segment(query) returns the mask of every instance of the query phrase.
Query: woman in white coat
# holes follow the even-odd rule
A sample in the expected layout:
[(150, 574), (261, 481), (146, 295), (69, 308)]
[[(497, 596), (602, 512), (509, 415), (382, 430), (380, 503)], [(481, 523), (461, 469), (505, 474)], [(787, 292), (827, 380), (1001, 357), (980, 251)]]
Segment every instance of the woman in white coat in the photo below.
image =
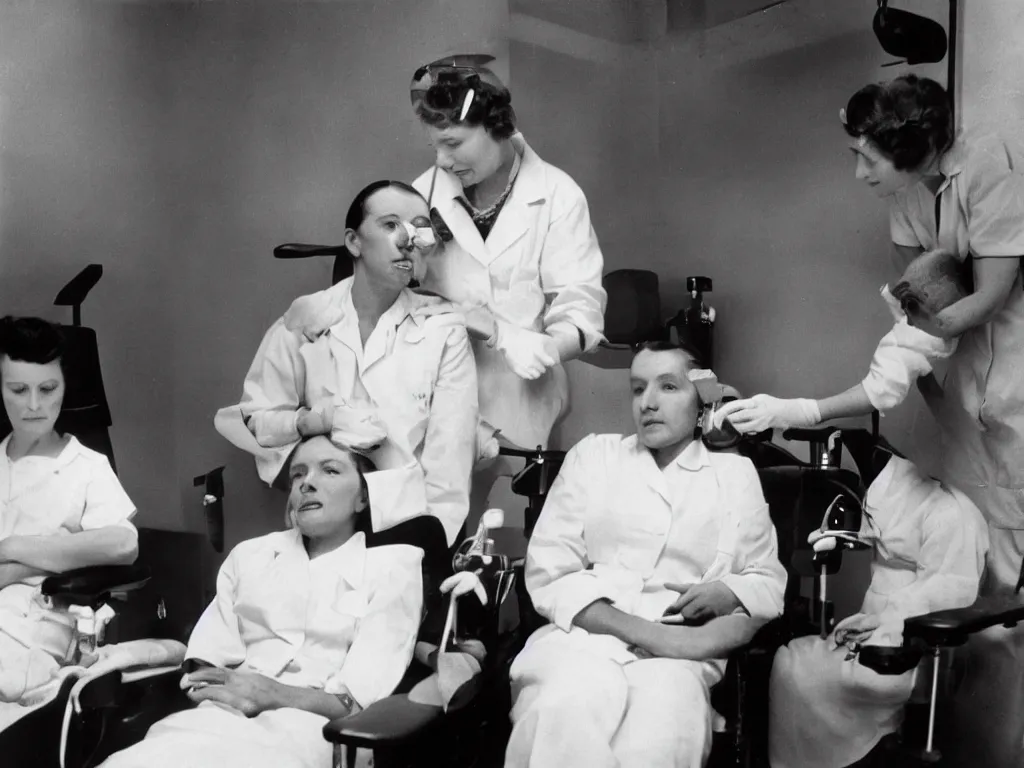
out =
[[(944, 89), (934, 81), (909, 75), (864, 87), (852, 96), (842, 116), (856, 166), (856, 177), (889, 202), (891, 238), (902, 267), (926, 250), (945, 249), (970, 266), (974, 291), (939, 312), (912, 311), (912, 325), (938, 338), (957, 341), (941, 385), (931, 376), (919, 379), (919, 387), (943, 431), (942, 480), (967, 494), (988, 520), (990, 545), (982, 593), (1011, 595), (1024, 557), (1024, 388), (1019, 385), (1024, 364), (1024, 291), (1021, 268), (1024, 251), (1024, 149), (1017, 143), (980, 127), (955, 136), (951, 108)], [(976, 652), (960, 696), (965, 703), (956, 720), (966, 737), (949, 740), (965, 752), (950, 764), (1018, 767), (1024, 760), (1024, 631), (997, 627), (976, 636), (970, 645)], [(871, 396), (869, 387), (859, 384), (842, 393), (822, 399), (778, 399), (763, 395), (729, 404), (720, 412), (742, 431), (758, 431), (771, 427), (803, 426), (886, 407)], [(984, 744), (985, 754), (978, 753), (974, 741)]]
[[(387, 504), (387, 508), (425, 509), (443, 523), (450, 544), (454, 542), (468, 514), (470, 474), (475, 460), (478, 416), (476, 370), (463, 320), (446, 301), (410, 291), (407, 285), (423, 271), (422, 254), (432, 243), (428, 209), (421, 195), (403, 182), (380, 181), (359, 192), (347, 213), (345, 243), (355, 260), (354, 275), (323, 291), (301, 298), (267, 332), (246, 377), (241, 403), (218, 411), (214, 424), (224, 437), (255, 456), (261, 479), (273, 485), (301, 437), (334, 433), (352, 445), (352, 428), (361, 436), (356, 448), (369, 452), (380, 469), (406, 468), (405, 481), (393, 484), (394, 493), (419, 497), (421, 504)], [(374, 530), (401, 522), (374, 517)]]
[(63, 362), (64, 340), (58, 328), (41, 319), (4, 317), (0, 322), (0, 384), (4, 408), (13, 432), (0, 442), (0, 729), (56, 695), (60, 667), (76, 662), (75, 618), (48, 605), (40, 595), (40, 584), (47, 575), (92, 566), (133, 563), (137, 554), (137, 531), (130, 521), (136, 511), (104, 456), (81, 445), (74, 436), (59, 433), (55, 428), (65, 393)]
[(189, 640), (187, 655), (202, 667), (183, 676), (181, 686), (198, 706), (169, 716), (153, 725), (142, 742), (107, 759), (106, 768), (331, 768), (333, 746), (322, 738), (322, 728), (328, 721), (359, 711), (393, 692), (411, 659), (422, 610), (421, 550), (406, 544), (366, 548), (367, 506), (373, 504), (378, 483), (368, 489), (364, 474), (370, 467), (364, 458), (320, 436), (304, 441), (293, 453), (289, 469), (288, 514), (294, 527), (243, 542), (232, 550), (219, 572), (216, 597), (201, 616)]
[(415, 72), (412, 88), (413, 104), (436, 152), (435, 165), (413, 183), (427, 197), (443, 246), (429, 259), (424, 288), (457, 304), (466, 316), (477, 364), (481, 417), (513, 443), (525, 447), (546, 446), (552, 427), (568, 404), (567, 378), (561, 364), (595, 348), (602, 339), (606, 294), (602, 287), (603, 260), (583, 192), (567, 174), (541, 159), (516, 129), (509, 91), (489, 70), (473, 65), (480, 57), (455, 57), (430, 64)]

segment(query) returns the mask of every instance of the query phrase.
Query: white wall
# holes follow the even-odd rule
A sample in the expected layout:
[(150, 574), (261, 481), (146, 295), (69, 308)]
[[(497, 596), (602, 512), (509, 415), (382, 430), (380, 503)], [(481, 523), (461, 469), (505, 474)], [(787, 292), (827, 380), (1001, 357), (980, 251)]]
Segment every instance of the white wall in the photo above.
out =
[(215, 409), (238, 399), (241, 382), (264, 330), (295, 296), (330, 284), (328, 262), (277, 262), (270, 257), (273, 246), (291, 240), (338, 241), (346, 205), (359, 188), (380, 177), (410, 178), (431, 162), (431, 154), (410, 110), (407, 87), (415, 66), (458, 49), (488, 47), (507, 60), (508, 3), (476, 0), (354, 0), (320, 3), (65, 2), (61, 0), (19, 0), (0, 5), (0, 311), (68, 319), (48, 305), (63, 283), (88, 262), (102, 262), (106, 274), (84, 308), (85, 320), (99, 332), (103, 368), (114, 419), (113, 438), (124, 485), (141, 510), (137, 522), (150, 527), (202, 530), (201, 492), (191, 486), (192, 476), (226, 464), (227, 545), (280, 525), (283, 500), (260, 485), (251, 461), (217, 435), (211, 424)]

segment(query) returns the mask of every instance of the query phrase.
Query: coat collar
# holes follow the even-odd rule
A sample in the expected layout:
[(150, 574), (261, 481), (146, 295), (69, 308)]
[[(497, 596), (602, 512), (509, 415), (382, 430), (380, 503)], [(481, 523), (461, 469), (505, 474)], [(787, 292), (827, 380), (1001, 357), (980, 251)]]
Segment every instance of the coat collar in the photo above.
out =
[(510, 141), (521, 156), (521, 165), (511, 191), (485, 243), (470, 216), (458, 200), (464, 193), (461, 183), (452, 173), (438, 169), (431, 205), (436, 207), (461, 247), (482, 264), (488, 265), (503, 253), (528, 232), (535, 217), (533, 209), (546, 203), (548, 182), (546, 164), (530, 147), (521, 134), (515, 134)]
[(296, 526), (287, 531), (275, 544), (273, 551), (275, 563), (304, 561), (317, 569), (325, 568), (338, 573), (352, 589), (360, 589), (364, 582), (365, 567), (367, 555), (366, 538), (362, 532), (357, 532), (338, 548), (311, 561), (308, 556), (302, 534)]
[[(711, 467), (710, 454), (706, 447), (701, 440), (694, 438), (669, 466), (676, 466), (689, 471), (698, 471), (705, 467)], [(638, 436), (634, 434), (626, 439), (626, 444), (635, 455), (646, 458), (657, 469), (657, 464), (651, 451), (640, 443)]]

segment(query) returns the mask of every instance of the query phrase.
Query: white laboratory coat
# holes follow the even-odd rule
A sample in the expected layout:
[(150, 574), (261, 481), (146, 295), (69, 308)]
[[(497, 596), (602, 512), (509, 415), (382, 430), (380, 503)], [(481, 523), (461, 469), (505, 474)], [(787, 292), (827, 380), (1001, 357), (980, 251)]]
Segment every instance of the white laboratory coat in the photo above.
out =
[[(7, 454), (9, 437), (0, 442), (0, 538), (21, 535), (54, 536), (113, 526), (123, 526), (136, 531), (130, 521), (136, 510), (111, 468), (106, 457), (82, 445), (73, 436), (58, 457), (27, 456), (12, 462)], [(23, 713), (25, 709), (49, 701), (59, 686), (58, 671), (74, 650), (74, 619), (62, 611), (55, 611), (45, 605), (38, 589), (44, 577), (40, 576), (0, 589), (0, 727)]]
[(656, 621), (679, 595), (665, 585), (721, 581), (729, 587), (752, 618), (769, 620), (781, 614), (787, 573), (778, 561), (776, 536), (753, 464), (739, 455), (710, 453), (696, 440), (662, 471), (635, 436), (590, 435), (570, 451), (551, 490), (529, 543), (525, 580), (536, 610), (552, 623), (536, 631), (511, 668), (514, 698), (513, 731), (506, 756), (506, 766), (686, 766), (701, 766), (710, 748), (709, 688), (722, 677), (726, 660), (638, 659), (623, 642), (610, 636), (591, 634), (572, 623), (579, 611), (598, 599), (607, 599), (624, 612)]
[[(870, 582), (860, 612), (878, 616), (882, 622), (865, 644), (901, 646), (904, 620), (912, 616), (970, 605), (977, 597), (988, 544), (987, 528), (979, 509), (962, 493), (925, 476), (912, 463), (894, 455), (869, 488), (864, 505), (878, 529)], [(797, 639), (778, 651), (773, 666), (770, 690), (770, 755), (772, 768), (841, 768), (862, 759), (883, 736), (896, 730), (914, 685), (915, 671), (899, 676), (883, 676), (847, 658), (846, 646), (836, 649), (833, 637), (823, 640), (816, 636)]]
[[(459, 305), (488, 307), (497, 318), (529, 330), (578, 339), (582, 331), (585, 351), (593, 350), (602, 339), (606, 294), (602, 286), (603, 257), (591, 223), (586, 198), (577, 184), (565, 173), (541, 159), (518, 133), (512, 140), (523, 160), (510, 194), (485, 242), (460, 201), (464, 191), (457, 177), (445, 171), (431, 169), (420, 176), (413, 184), (425, 197), (432, 193), (431, 205), (436, 208), (455, 237), (430, 261), (423, 287)], [(546, 444), (552, 427), (568, 403), (566, 372), (558, 365), (533, 382), (521, 379), (512, 372), (500, 351), (474, 339), (473, 345), (478, 371), (481, 417), (515, 444), (531, 447)]]
[[(468, 514), (470, 474), (476, 457), (478, 420), (476, 370), (463, 320), (445, 301), (405, 290), (379, 320), (364, 347), (361, 343), (349, 278), (326, 290), (300, 300), (305, 318), (334, 320), (323, 333), (311, 333), (309, 327), (288, 330), (295, 305), (267, 331), (245, 380), (241, 403), (219, 411), (214, 421), (218, 431), (235, 445), (255, 455), (260, 478), (273, 484), (299, 439), (296, 424), (297, 409), (329, 401), (374, 409), (387, 430), (387, 440), (371, 457), (379, 469), (407, 468), (408, 494), (420, 493), (423, 503), (405, 506), (419, 515), (424, 508), (443, 523), (449, 543), (453, 543)], [(380, 517), (381, 506), (372, 510), (375, 531), (402, 521)]]
[[(338, 692), (343, 685), (364, 708), (392, 693), (411, 660), (422, 609), (421, 550), (405, 545), (366, 548), (364, 534), (357, 533), (339, 549), (310, 561), (296, 528), (243, 542), (232, 550), (218, 576), (216, 598), (203, 613), (190, 638), (187, 656), (225, 667), (236, 667), (264, 675), (286, 685)], [(171, 715), (153, 726), (143, 741), (105, 761), (106, 768), (243, 768), (331, 768), (332, 746), (321, 735), (327, 718), (295, 709), (268, 710), (251, 719), (224, 705), (208, 703)]]

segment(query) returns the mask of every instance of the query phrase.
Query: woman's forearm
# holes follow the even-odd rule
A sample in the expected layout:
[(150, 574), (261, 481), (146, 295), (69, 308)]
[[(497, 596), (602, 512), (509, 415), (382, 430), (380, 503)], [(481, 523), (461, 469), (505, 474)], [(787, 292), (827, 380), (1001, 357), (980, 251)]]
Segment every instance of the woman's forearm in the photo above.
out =
[(606, 600), (598, 600), (582, 609), (573, 620), (573, 624), (593, 634), (611, 635), (630, 645), (638, 645), (644, 647), (649, 638), (649, 630), (652, 623), (639, 617), (628, 614), (616, 608)]
[(317, 689), (303, 688), (279, 683), (275, 689), (273, 708), (294, 708), (322, 716), (332, 720), (350, 715), (361, 710), (360, 706), (356, 701), (351, 709), (345, 706), (339, 696)]
[(12, 536), (0, 542), (0, 562), (19, 563), (26, 567), (50, 573), (62, 573), (80, 568), (104, 565), (128, 565), (134, 562), (138, 552), (136, 531), (127, 527), (109, 526), (103, 528), (64, 535), (32, 536)]
[(849, 389), (839, 394), (819, 400), (817, 401), (822, 423), (833, 419), (867, 415), (875, 409), (869, 398), (863, 386), (859, 383)]
[(13, 584), (20, 583), (30, 578), (41, 576), (49, 576), (49, 572), (17, 562), (0, 563), (0, 588)]

